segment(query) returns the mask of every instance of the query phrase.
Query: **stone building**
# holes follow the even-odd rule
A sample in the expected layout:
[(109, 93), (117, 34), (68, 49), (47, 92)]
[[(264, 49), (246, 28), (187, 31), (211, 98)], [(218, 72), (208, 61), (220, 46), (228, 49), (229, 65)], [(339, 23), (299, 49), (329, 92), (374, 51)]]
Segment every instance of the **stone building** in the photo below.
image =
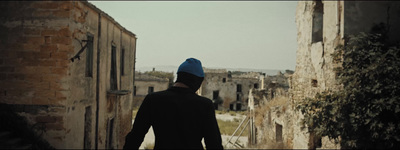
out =
[(136, 43), (136, 36), (116, 22), (113, 18), (87, 1), (6, 1), (0, 3), (0, 88), (0, 102), (7, 104), (32, 124), (43, 126), (43, 137), (54, 147), (58, 149), (111, 149), (122, 148), (125, 135), (131, 130), (132, 114), (132, 105)]
[(151, 93), (160, 91), (168, 89), (170, 82), (168, 78), (162, 78), (154, 76), (149, 75), (144, 73), (136, 72), (135, 75), (135, 81), (133, 94), (134, 96), (134, 107), (139, 107), (143, 100), (146, 95)]
[[(205, 75), (203, 83), (198, 92), (198, 94), (213, 100), (215, 105), (216, 109), (223, 110), (247, 110), (247, 103), (250, 89), (265, 89), (264, 93), (269, 93), (267, 97), (270, 98), (274, 96), (274, 94), (282, 94), (287, 95), (288, 86), (287, 79), (287, 73), (283, 74), (279, 72), (277, 76), (272, 76), (257, 72), (232, 72), (225, 69), (212, 69), (204, 68)], [(285, 85), (286, 90), (280, 91), (281, 89), (276, 87), (284, 86)]]
[[(400, 33), (400, 16), (398, 12), (400, 11), (400, 3), (393, 1), (378, 2), (362, 1), (324, 1), (299, 1), (296, 12), (296, 21), (298, 33), (297, 38), (298, 45), (297, 54), (296, 67), (295, 72), (291, 78), (290, 85), (290, 94), (292, 102), (295, 108), (296, 103), (307, 97), (314, 97), (316, 93), (330, 90), (334, 91), (340, 88), (336, 80), (336, 74), (333, 69), (335, 65), (332, 61), (332, 54), (337, 46), (344, 43), (347, 36), (353, 34), (357, 34), (361, 32), (370, 32), (376, 26), (380, 24), (384, 24), (389, 27), (389, 35), (392, 40), (399, 41), (400, 37), (397, 33)], [(297, 111), (293, 114), (294, 119), (293, 134), (293, 148), (298, 149), (313, 148), (339, 148), (339, 146), (334, 144), (326, 137), (317, 137), (312, 133), (300, 129), (300, 121), (303, 117), (301, 113)]]
[[(293, 112), (291, 103), (289, 99), (289, 85), (288, 81), (289, 77), (293, 74), (293, 71), (288, 70), (284, 73), (278, 72), (278, 74), (273, 76), (268, 75), (263, 79), (264, 86), (259, 89), (252, 90), (249, 96), (253, 98), (255, 111), (254, 121), (256, 130), (255, 131), (255, 136), (254, 141), (251, 142), (253, 147), (260, 147), (270, 149), (275, 149), (290, 148), (292, 144), (293, 134), (292, 136), (293, 124)], [(269, 147), (263, 147), (267, 145)]]

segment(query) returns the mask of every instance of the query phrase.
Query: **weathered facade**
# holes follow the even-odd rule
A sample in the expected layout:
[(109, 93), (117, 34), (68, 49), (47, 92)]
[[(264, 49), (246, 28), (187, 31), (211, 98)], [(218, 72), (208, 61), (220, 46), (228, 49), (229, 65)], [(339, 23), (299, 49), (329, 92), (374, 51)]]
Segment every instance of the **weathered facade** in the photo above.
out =
[(227, 109), (232, 110), (246, 110), (247, 106), (247, 99), (250, 88), (258, 88), (262, 81), (259, 79), (260, 73), (254, 73), (246, 74), (241, 76), (237, 75), (233, 75), (225, 69), (210, 69), (204, 68), (205, 77), (203, 82), (198, 92), (202, 96), (206, 97), (214, 101), (216, 109), (225, 110)]
[(135, 75), (134, 94), (134, 107), (139, 107), (142, 102), (147, 94), (154, 92), (156, 92), (168, 89), (170, 82), (168, 78), (162, 78), (145, 74), (138, 72), (136, 72)]
[[(296, 103), (307, 97), (314, 97), (316, 93), (330, 90), (334, 91), (340, 88), (336, 80), (336, 74), (334, 71), (335, 65), (332, 61), (332, 54), (337, 46), (344, 43), (347, 36), (353, 34), (357, 34), (361, 32), (370, 32), (376, 26), (380, 24), (384, 24), (389, 27), (389, 35), (392, 40), (399, 41), (400, 37), (398, 36), (400, 23), (400, 16), (398, 12), (400, 11), (400, 3), (392, 1), (379, 2), (359, 1), (299, 1), (297, 6), (296, 17), (298, 46), (297, 53), (296, 69), (294, 74), (291, 78), (290, 85), (290, 94), (292, 102), (295, 108)], [(297, 149), (312, 148), (340, 148), (333, 143), (327, 137), (319, 138), (308, 132), (300, 129), (300, 121), (303, 116), (299, 111), (295, 111), (293, 116), (294, 121), (293, 132), (293, 148)]]
[(125, 135), (131, 130), (133, 89), (136, 43), (136, 36), (119, 24), (111, 17), (87, 1), (5, 1), (0, 3), (1, 14), (0, 15), (0, 102), (7, 104), (24, 117), (32, 124), (43, 126), (44, 131), (42, 136), (54, 147), (58, 149), (92, 149), (97, 148), (101, 149), (122, 148)]
[(283, 75), (280, 71), (277, 75), (271, 76), (266, 76), (264, 79), (264, 88), (252, 90), (251, 95), (253, 97), (255, 108), (255, 119), (256, 136), (255, 141), (252, 146), (257, 147), (270, 149), (274, 149), (291, 148), (293, 139), (293, 112), (291, 103), (289, 99), (289, 95), (288, 90), (289, 90), (288, 79), (292, 74), (292, 71), (287, 70)]
[(284, 73), (278, 72), (278, 75), (269, 75), (265, 76), (265, 74), (257, 72), (232, 72), (225, 69), (212, 69), (204, 68), (205, 76), (203, 83), (198, 92), (201, 95), (210, 99), (214, 101), (216, 109), (225, 110), (246, 110), (247, 106), (248, 98), (250, 89), (261, 90), (265, 95), (265, 99), (271, 99), (276, 96), (288, 96), (288, 76), (292, 74), (290, 70)]

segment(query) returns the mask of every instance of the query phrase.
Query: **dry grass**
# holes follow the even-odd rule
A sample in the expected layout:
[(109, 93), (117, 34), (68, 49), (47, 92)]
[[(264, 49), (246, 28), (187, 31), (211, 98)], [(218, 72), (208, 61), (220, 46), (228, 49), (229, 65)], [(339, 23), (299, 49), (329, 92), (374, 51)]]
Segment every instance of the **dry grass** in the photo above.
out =
[(287, 97), (275, 97), (275, 98), (271, 100), (259, 105), (255, 110), (255, 125), (260, 127), (264, 121), (265, 118), (268, 117), (267, 114), (267, 112), (271, 110), (271, 108), (279, 106), (283, 107), (282, 108), (282, 112), (285, 112), (289, 104), (289, 98)]
[[(239, 125), (242, 120), (235, 119), (232, 121), (225, 121), (217, 119), (218, 124), (220, 131), (222, 135), (232, 135), (236, 129), (237, 129)], [(241, 136), (248, 136), (249, 134), (249, 130), (247, 127), (243, 132)], [(237, 132), (235, 135), (239, 135), (239, 133), (243, 130), (244, 126), (243, 124), (242, 126)]]

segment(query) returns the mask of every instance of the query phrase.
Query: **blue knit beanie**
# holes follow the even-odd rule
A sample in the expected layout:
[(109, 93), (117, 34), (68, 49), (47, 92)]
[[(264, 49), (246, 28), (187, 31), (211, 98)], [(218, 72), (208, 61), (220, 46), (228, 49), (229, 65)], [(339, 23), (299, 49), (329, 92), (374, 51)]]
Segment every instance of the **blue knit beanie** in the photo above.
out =
[(204, 72), (200, 61), (194, 58), (188, 58), (187, 60), (180, 65), (177, 72), (184, 72), (192, 74), (198, 77), (204, 77)]

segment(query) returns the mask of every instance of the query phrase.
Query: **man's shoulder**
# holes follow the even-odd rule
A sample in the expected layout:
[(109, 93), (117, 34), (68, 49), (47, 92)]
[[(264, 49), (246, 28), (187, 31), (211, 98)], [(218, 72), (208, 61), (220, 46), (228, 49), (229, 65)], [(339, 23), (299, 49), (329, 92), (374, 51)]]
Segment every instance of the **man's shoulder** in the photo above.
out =
[(212, 100), (206, 97), (201, 96), (196, 94), (196, 95), (199, 99), (205, 103), (209, 103), (212, 104)]

